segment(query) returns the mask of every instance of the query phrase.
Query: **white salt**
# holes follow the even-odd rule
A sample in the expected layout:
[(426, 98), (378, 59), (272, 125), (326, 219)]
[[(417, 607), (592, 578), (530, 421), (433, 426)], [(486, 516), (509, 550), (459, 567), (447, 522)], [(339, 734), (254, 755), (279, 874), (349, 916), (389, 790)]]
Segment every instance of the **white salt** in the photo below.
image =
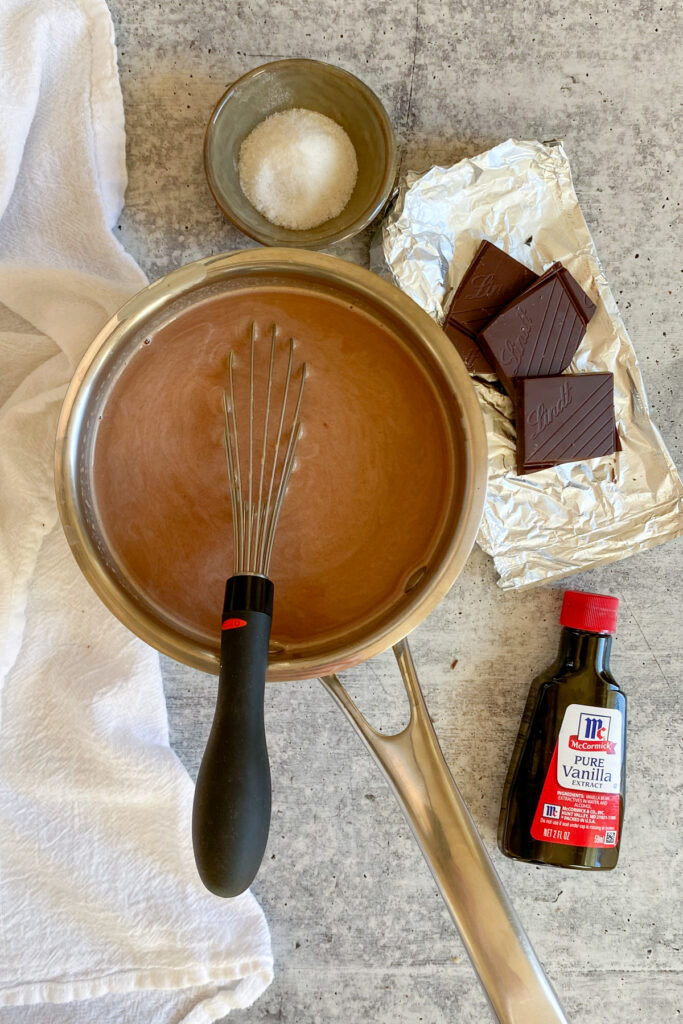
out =
[(241, 187), (252, 205), (271, 223), (288, 229), (301, 230), (313, 228), (338, 215), (348, 203), (356, 183), (358, 167), (355, 149), (347, 133), (333, 120), (317, 112), (300, 108), (293, 108), (269, 116), (252, 130), (240, 147), (238, 167)]

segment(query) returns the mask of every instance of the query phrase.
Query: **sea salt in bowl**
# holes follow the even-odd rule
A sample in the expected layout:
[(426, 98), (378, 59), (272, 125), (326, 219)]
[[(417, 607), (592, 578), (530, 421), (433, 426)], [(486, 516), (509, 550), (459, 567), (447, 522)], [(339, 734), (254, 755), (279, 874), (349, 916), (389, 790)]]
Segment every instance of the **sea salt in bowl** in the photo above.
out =
[[(311, 249), (323, 248), (359, 233), (383, 210), (394, 186), (397, 168), (397, 153), (394, 133), (386, 111), (376, 95), (362, 82), (347, 71), (322, 62), (304, 59), (287, 59), (260, 66), (237, 80), (220, 99), (207, 126), (204, 148), (204, 164), (209, 187), (221, 212), (244, 233), (264, 245), (301, 247)], [(239, 174), (239, 154), (241, 144), (254, 128), (270, 115), (291, 108), (303, 108), (325, 114), (344, 129), (354, 145), (358, 163), (358, 174), (355, 187), (347, 204), (337, 216), (309, 229), (293, 230), (272, 224), (253, 207), (241, 188)]]

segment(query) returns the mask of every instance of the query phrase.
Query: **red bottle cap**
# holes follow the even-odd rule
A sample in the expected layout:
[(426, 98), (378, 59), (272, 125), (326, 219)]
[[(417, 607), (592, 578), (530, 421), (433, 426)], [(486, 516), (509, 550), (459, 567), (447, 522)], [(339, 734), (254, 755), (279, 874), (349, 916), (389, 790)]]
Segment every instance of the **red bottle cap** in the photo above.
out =
[(617, 620), (618, 598), (606, 595), (567, 590), (564, 594), (563, 604), (560, 616), (560, 625), (570, 628), (598, 633), (616, 633)]

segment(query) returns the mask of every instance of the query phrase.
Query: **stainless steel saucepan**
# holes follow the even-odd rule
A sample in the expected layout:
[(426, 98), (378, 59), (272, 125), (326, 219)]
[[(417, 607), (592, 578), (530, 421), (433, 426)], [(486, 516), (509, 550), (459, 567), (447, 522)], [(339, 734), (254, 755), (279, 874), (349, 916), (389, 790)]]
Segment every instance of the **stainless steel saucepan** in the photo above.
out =
[[(485, 434), (477, 399), (465, 368), (443, 332), (412, 300), (370, 272), (332, 256), (291, 249), (262, 249), (215, 256), (184, 266), (135, 295), (101, 331), (79, 365), (63, 405), (56, 445), (56, 491), (61, 518), (69, 544), (86, 578), (111, 611), (137, 635), (172, 658), (214, 674), (218, 672), (220, 640), (150, 597), (125, 570), (102, 525), (93, 468), (98, 425), (109, 398), (124, 369), (149, 336), (193, 306), (233, 288), (253, 290), (256, 305), (260, 289), (279, 286), (345, 298), (397, 334), (428, 375), (448, 429), (452, 453), (459, 469), (457, 485), (428, 562), (409, 573), (403, 593), (379, 614), (297, 645), (276, 644), (269, 654), (269, 679), (292, 680), (318, 676), (342, 709), (381, 768), (404, 811), (487, 994), (497, 1019), (506, 1024), (558, 1024), (566, 1018), (494, 869), (444, 759), (422, 695), (406, 637), (450, 589), (470, 553), (482, 514), (487, 474)], [(410, 702), (410, 722), (398, 736), (380, 735), (365, 721), (336, 674), (392, 646)]]

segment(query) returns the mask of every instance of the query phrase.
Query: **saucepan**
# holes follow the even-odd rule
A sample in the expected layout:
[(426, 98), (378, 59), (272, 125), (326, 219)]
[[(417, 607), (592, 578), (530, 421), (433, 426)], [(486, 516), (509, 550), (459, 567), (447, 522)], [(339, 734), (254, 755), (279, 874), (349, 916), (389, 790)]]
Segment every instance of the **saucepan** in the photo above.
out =
[[(116, 616), (138, 636), (172, 658), (216, 675), (219, 669), (220, 635), (171, 599), (143, 585), (119, 552), (103, 503), (107, 500), (97, 472), (97, 442), (117, 387), (137, 353), (194, 310), (212, 309), (211, 302), (239, 292), (258, 315), (259, 296), (277, 289), (294, 295), (340, 303), (383, 331), (414, 365), (430, 407), (424, 413), (440, 421), (446, 455), (448, 498), (434, 522), (433, 536), (423, 557), (404, 560), (402, 537), (411, 537), (415, 523), (392, 523), (392, 508), (380, 510), (393, 544), (383, 555), (392, 565), (392, 598), (358, 605), (336, 629), (329, 625), (291, 642), (278, 636), (276, 612), (267, 678), (286, 681), (318, 676), (360, 736), (387, 779), (415, 835), (499, 1021), (509, 1024), (556, 1024), (567, 1020), (490, 860), (441, 752), (420, 687), (406, 637), (450, 589), (471, 552), (483, 508), (487, 469), (485, 433), (477, 399), (464, 365), (439, 327), (415, 303), (390, 284), (358, 266), (328, 255), (292, 249), (263, 249), (219, 255), (188, 264), (147, 287), (126, 303), (95, 339), (78, 368), (67, 393), (58, 426), (55, 475), (59, 513), (74, 556), (94, 590)], [(392, 646), (411, 706), (408, 726), (396, 736), (380, 734), (367, 722), (343, 686), (338, 673)], [(190, 524), (201, 531), (203, 494), (188, 494), (186, 499), (197, 512)], [(324, 588), (335, 586), (335, 565), (310, 592), (324, 601)], [(216, 616), (220, 615), (221, 585), (232, 569), (228, 563), (217, 568)], [(163, 509), (153, 508), (149, 517), (163, 524)], [(321, 345), (326, 344), (326, 324), (319, 323)], [(353, 520), (352, 507), (335, 511)], [(305, 453), (305, 434), (299, 448)]]

